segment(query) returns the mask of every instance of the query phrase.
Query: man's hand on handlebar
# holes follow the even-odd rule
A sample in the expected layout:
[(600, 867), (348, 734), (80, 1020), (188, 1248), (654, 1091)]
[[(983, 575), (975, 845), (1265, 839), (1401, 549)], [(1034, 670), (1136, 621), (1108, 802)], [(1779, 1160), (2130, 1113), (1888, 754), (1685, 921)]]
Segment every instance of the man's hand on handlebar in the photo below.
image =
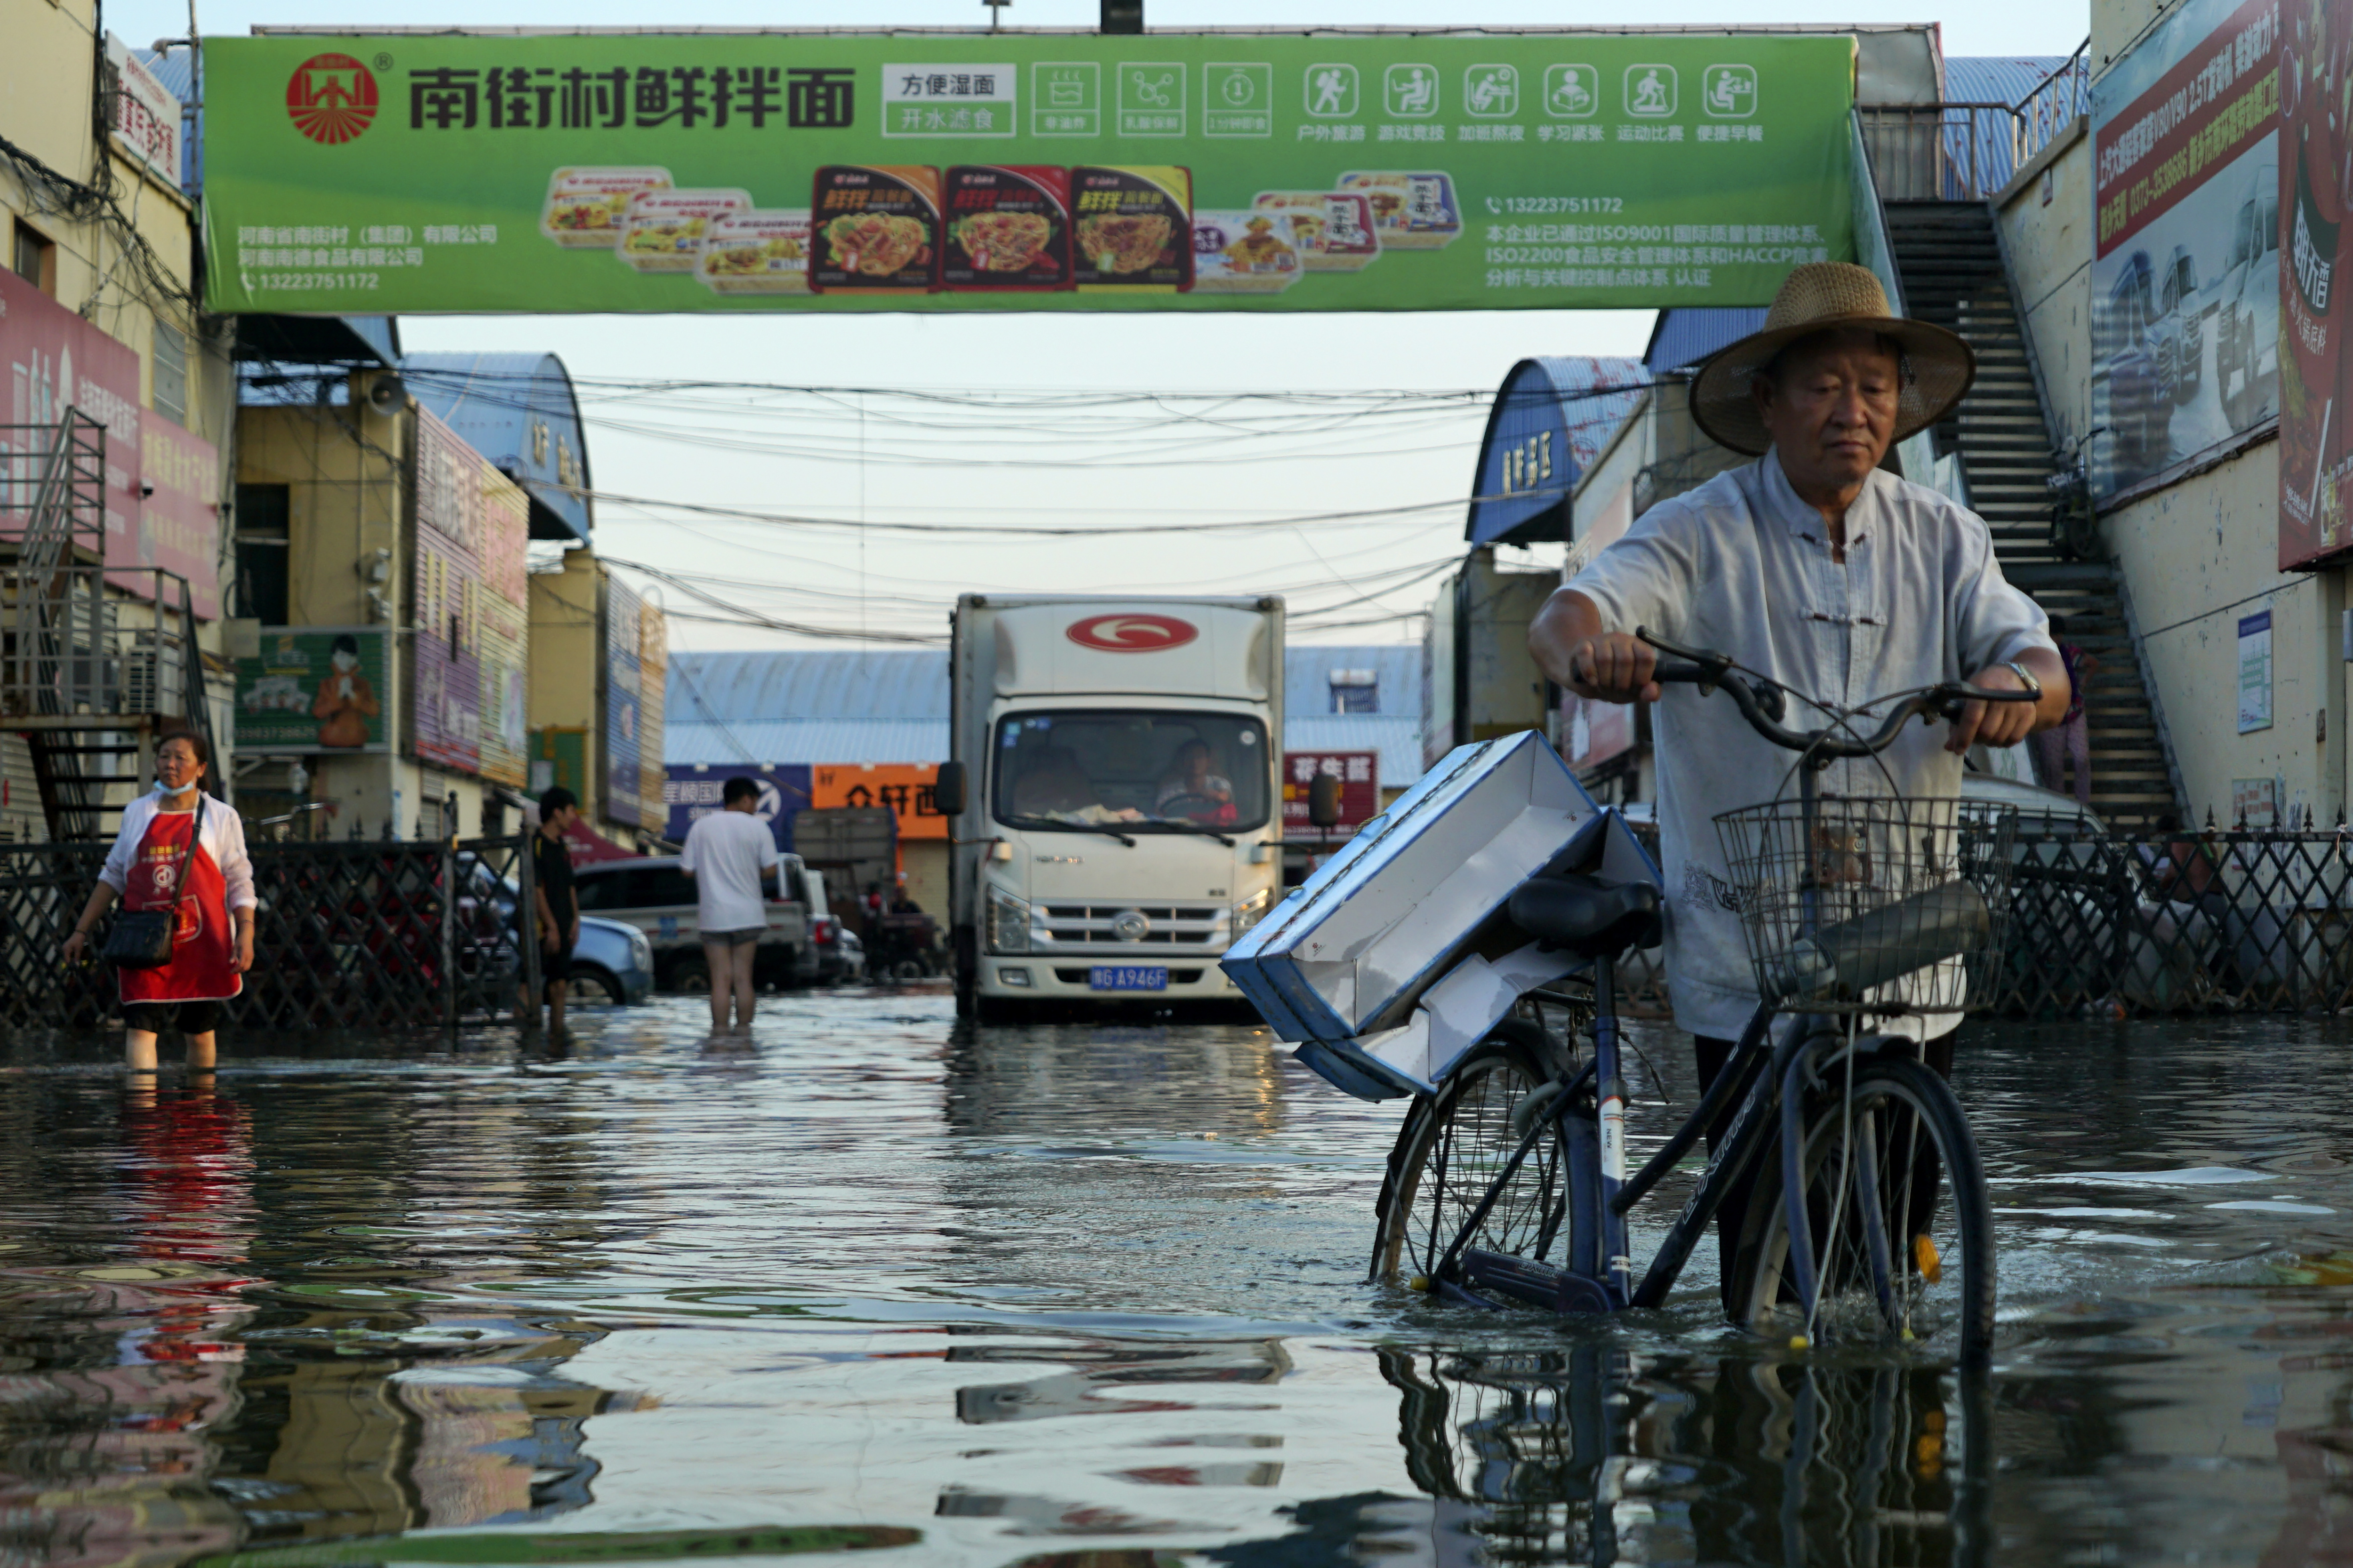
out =
[[(1949, 725), (1945, 750), (1961, 755), (1973, 744), (1979, 743), (1997, 748), (2009, 747), (2026, 738), (2037, 727), (2038, 703), (2022, 701), (1991, 702), (1974, 700), (1963, 703), (1957, 720)], [(1968, 683), (1982, 690), (2023, 691), (2030, 689), (2006, 663), (1990, 666), (1968, 677)]]
[(1610, 633), (1588, 637), (1571, 647), (1568, 658), (1569, 679), (1566, 684), (1579, 697), (1613, 703), (1654, 702), (1661, 698), (1661, 687), (1652, 678), (1658, 657), (1655, 649), (1630, 634)]

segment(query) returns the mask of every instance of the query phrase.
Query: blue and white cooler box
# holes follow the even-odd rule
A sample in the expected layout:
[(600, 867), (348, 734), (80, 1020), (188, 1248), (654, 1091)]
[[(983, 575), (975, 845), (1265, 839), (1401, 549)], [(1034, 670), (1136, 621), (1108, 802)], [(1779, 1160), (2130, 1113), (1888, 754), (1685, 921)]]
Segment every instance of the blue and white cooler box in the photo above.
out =
[(1457, 748), (1227, 952), (1220, 963), (1282, 1038), (1299, 1043), (1299, 1058), (1336, 1087), (1365, 1100), (1429, 1092), (1528, 989), (1586, 966), (1586, 961), (1525, 942), (1487, 957), (1513, 933), (1504, 908), (1514, 891), (1574, 847), (1590, 850), (1590, 836), (1600, 836), (1599, 864), (1576, 857), (1605, 878), (1660, 883), (1660, 873), (1616, 809), (1598, 807), (1540, 733), (1529, 731)]

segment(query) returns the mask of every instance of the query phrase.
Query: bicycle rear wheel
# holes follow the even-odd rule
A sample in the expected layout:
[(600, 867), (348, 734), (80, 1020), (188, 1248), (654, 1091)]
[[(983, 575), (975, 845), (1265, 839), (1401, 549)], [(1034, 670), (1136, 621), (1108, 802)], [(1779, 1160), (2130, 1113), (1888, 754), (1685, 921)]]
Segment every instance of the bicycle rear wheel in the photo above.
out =
[[(1517, 1022), (1504, 1025), (1456, 1065), (1436, 1095), (1416, 1100), (1393, 1150), (1380, 1203), (1371, 1275), (1377, 1279), (1437, 1276), (1439, 1266), (1472, 1213), (1503, 1173), (1526, 1130), (1526, 1118), (1514, 1118), (1549, 1081), (1536, 1026)], [(1567, 1251), (1565, 1149), (1556, 1127), (1542, 1133), (1468, 1243), (1472, 1248), (1528, 1262), (1560, 1262)]]
[(1839, 1067), (1807, 1107), (1801, 1149), (1808, 1238), (1821, 1289), (1810, 1324), (1799, 1305), (1780, 1155), (1769, 1157), (1749, 1206), (1743, 1244), (1736, 1257), (1736, 1316), (1757, 1329), (1848, 1341), (1900, 1342), (1953, 1355), (1964, 1368), (1982, 1366), (1990, 1354), (1996, 1283), (1990, 1211), (1979, 1157), (1961, 1109), (1943, 1079), (1914, 1060), (1884, 1058), (1855, 1062), (1850, 1084)]

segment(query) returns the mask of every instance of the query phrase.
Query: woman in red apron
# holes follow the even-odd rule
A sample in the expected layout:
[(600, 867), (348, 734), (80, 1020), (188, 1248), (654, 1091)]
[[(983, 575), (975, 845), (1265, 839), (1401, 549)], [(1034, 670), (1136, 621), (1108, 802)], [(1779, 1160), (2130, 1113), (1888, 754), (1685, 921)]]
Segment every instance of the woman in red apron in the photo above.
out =
[(202, 737), (183, 732), (165, 739), (157, 754), (158, 789), (126, 806), (120, 833), (63, 952), (69, 964), (82, 959), (92, 928), (119, 895), (128, 910), (174, 910), (173, 958), (160, 968), (117, 971), (126, 1027), (126, 1067), (133, 1072), (154, 1071), (158, 1034), (174, 1026), (186, 1037), (188, 1068), (209, 1070), (216, 1062), (216, 1032), (222, 1002), (237, 995), (253, 960), (255, 893), (240, 819), (233, 809), (200, 791), (210, 756)]

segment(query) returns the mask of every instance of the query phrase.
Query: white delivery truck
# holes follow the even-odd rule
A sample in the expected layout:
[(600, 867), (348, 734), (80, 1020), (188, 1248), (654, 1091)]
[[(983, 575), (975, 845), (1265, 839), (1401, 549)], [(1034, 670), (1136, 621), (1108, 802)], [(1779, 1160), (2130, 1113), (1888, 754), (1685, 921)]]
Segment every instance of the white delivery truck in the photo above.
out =
[(1284, 605), (1280, 598), (1118, 598), (965, 595), (954, 613), (951, 662), (951, 761), (941, 769), (936, 795), (952, 827), (950, 924), (959, 1014), (1002, 1017), (1030, 1003), (1241, 1000), (1216, 963), (1229, 943), (1262, 918), (1280, 896)]

